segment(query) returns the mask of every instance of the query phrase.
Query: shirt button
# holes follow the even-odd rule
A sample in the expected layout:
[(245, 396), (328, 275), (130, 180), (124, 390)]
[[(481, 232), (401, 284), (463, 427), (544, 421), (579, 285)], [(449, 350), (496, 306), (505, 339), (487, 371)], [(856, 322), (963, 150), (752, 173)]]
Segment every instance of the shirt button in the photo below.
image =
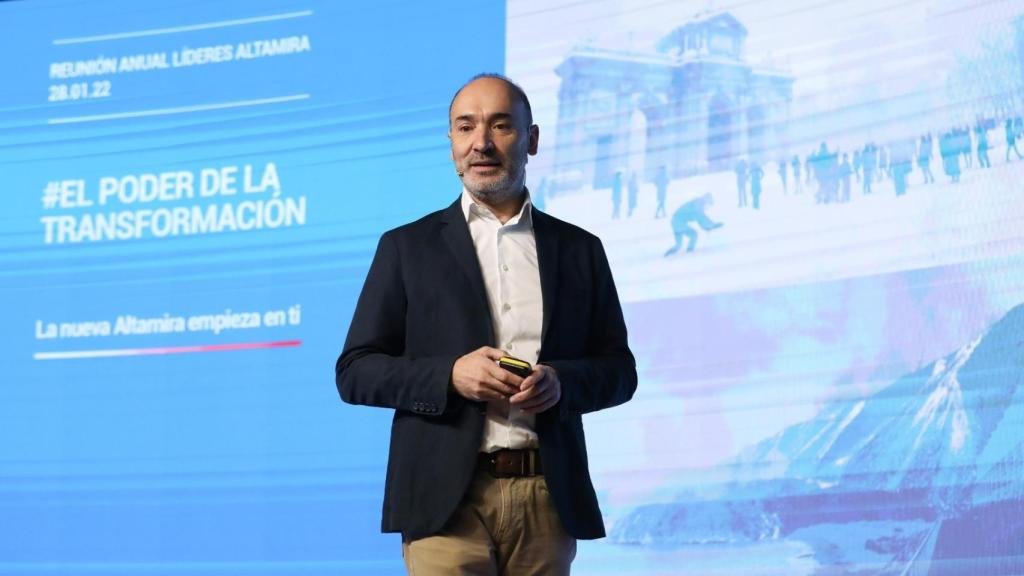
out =
[(503, 305), (502, 310), (508, 312), (511, 308), (510, 304), (507, 303)]
[(507, 272), (509, 269), (510, 268), (506, 265), (503, 265), (502, 268), (502, 270)]

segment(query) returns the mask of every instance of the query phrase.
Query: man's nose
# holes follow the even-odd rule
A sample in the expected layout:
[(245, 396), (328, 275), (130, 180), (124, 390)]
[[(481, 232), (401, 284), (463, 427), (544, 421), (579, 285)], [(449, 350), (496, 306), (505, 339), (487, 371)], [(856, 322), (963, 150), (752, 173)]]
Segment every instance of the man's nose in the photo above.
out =
[(475, 131), (472, 144), (474, 151), (483, 152), (490, 152), (494, 145), (489, 129), (482, 128)]

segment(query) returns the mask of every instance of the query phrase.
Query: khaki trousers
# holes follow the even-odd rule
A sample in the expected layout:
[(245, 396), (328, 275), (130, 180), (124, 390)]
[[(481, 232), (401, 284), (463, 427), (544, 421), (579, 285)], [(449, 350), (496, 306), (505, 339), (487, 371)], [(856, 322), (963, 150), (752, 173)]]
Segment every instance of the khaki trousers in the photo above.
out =
[(570, 574), (570, 565), (576, 554), (576, 540), (565, 532), (551, 500), (543, 476), (512, 478), (494, 478), (485, 471), (478, 471), (466, 496), (444, 528), (435, 535), (411, 541), (403, 540), (403, 556), (409, 576), (561, 576)]

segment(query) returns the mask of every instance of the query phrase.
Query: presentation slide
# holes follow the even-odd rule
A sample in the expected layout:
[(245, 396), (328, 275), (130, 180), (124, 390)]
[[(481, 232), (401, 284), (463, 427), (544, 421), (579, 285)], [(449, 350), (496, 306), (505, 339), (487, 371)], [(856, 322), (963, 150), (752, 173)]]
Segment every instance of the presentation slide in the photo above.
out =
[(481, 71), (507, 74), (529, 94), (541, 145), (526, 167), (533, 205), (600, 236), (611, 262), (640, 382), (630, 403), (584, 416), (591, 470), (608, 537), (579, 543), (573, 574), (606, 576), (892, 574), (1024, 575), (1024, 4), (1010, 0), (836, 1), (509, 0), (505, 2), (269, 0), (158, 3), (121, 0), (22, 0), (0, 3), (0, 361), (0, 575), (391, 575), (404, 573), (400, 535), (379, 533), (392, 411), (344, 404), (335, 386), (334, 368), (380, 234), (454, 202), (463, 189), (450, 158), (447, 109), (455, 90)]

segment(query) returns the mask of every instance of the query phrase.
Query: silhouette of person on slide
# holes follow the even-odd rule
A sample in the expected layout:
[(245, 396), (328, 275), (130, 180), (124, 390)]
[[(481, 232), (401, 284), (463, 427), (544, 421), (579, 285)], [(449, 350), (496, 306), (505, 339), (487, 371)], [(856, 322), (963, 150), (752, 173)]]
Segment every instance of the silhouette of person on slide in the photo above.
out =
[(672, 227), (675, 238), (675, 245), (668, 250), (663, 256), (667, 257), (673, 255), (682, 247), (682, 240), (685, 235), (688, 239), (687, 252), (694, 252), (698, 234), (697, 230), (691, 226), (692, 222), (705, 231), (709, 231), (719, 228), (724, 225), (711, 220), (706, 213), (706, 208), (713, 205), (713, 197), (709, 192), (685, 203), (676, 210), (671, 220)]

